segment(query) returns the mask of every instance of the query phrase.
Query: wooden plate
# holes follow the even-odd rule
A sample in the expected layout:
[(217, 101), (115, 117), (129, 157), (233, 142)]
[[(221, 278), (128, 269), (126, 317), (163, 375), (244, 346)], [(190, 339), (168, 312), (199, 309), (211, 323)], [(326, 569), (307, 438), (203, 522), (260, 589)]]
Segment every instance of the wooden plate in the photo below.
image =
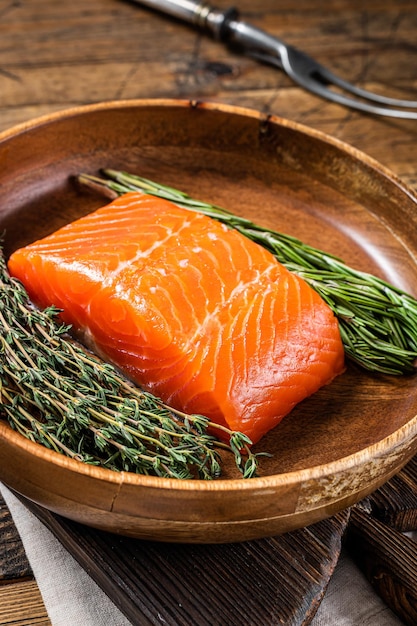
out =
[[(95, 173), (102, 167), (125, 169), (182, 189), (199, 198), (212, 201), (263, 224), (294, 235), (311, 244), (337, 254), (351, 265), (379, 275), (417, 295), (417, 200), (413, 192), (379, 164), (350, 147), (317, 132), (285, 120), (234, 107), (179, 101), (126, 101), (93, 105), (55, 114), (0, 134), (0, 229), (6, 231), (6, 253), (103, 204), (102, 199), (79, 191), (71, 178), (81, 171)], [(0, 479), (22, 495), (56, 513), (94, 527), (136, 537), (179, 542), (232, 542), (274, 535), (311, 524), (348, 507), (384, 483), (406, 463), (417, 450), (417, 386), (415, 377), (394, 377), (371, 375), (350, 364), (345, 374), (300, 405), (256, 446), (273, 454), (262, 462), (260, 478), (244, 481), (226, 464), (224, 478), (214, 481), (180, 481), (113, 472), (81, 464), (28, 441), (10, 429), (4, 422), (0, 424)]]

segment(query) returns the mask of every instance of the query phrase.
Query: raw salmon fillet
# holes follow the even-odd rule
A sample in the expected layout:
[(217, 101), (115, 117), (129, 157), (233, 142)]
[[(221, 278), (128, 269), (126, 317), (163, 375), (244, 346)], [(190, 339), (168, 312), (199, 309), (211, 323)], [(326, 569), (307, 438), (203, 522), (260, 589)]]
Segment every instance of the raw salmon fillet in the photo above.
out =
[(22, 281), (33, 301), (43, 307), (53, 304), (63, 310), (62, 317), (99, 354), (116, 365), (135, 382), (176, 408), (205, 415), (216, 422), (246, 433), (254, 443), (272, 428), (300, 402), (341, 373), (344, 367), (344, 352), (337, 321), (328, 306), (305, 282), (276, 261), (272, 254), (235, 231), (204, 215), (183, 209), (167, 201), (139, 193), (129, 193), (93, 213), (14, 253), (9, 260), (9, 272)]

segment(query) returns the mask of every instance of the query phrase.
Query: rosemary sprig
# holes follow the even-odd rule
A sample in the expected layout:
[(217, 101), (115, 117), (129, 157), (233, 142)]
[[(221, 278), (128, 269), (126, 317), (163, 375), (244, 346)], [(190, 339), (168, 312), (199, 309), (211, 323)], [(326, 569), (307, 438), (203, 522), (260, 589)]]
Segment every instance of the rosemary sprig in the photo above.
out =
[(381, 373), (397, 375), (415, 373), (417, 358), (417, 300), (402, 290), (370, 274), (353, 269), (336, 257), (306, 244), (296, 238), (255, 224), (220, 207), (195, 200), (181, 191), (129, 173), (105, 169), (102, 178), (83, 174), (78, 177), (81, 183), (99, 191), (108, 197), (114, 197), (130, 191), (140, 191), (170, 200), (180, 206), (205, 214), (237, 230), (247, 237), (266, 248), (287, 268), (301, 277), (325, 300), (338, 319), (342, 339), (347, 356), (367, 370)]
[[(22, 284), (8, 274), (4, 257), (0, 253), (0, 415), (6, 417), (11, 426), (26, 437), (51, 449), (83, 462), (115, 470), (182, 479), (212, 479), (221, 475), (221, 462), (220, 449), (226, 449), (234, 455), (235, 461), (244, 478), (256, 476), (259, 455), (250, 451), (251, 441), (243, 434), (212, 423), (204, 416), (188, 415), (167, 406), (162, 401), (132, 385), (111, 366), (85, 350), (68, 335), (69, 328), (59, 324), (58, 310), (53, 307), (43, 310), (33, 307)], [(221, 440), (209, 433), (222, 434)], [(229, 444), (223, 443), (222, 439), (229, 439)]]

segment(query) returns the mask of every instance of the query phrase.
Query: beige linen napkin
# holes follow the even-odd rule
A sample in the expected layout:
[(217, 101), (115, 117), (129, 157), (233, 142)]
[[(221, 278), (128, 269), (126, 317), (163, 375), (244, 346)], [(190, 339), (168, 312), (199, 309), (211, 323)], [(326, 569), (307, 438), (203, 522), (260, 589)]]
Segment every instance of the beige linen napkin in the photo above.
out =
[(130, 622), (123, 616), (108, 597), (98, 586), (53, 535), (5, 486), (1, 485), (0, 491), (10, 511), (21, 538), (51, 622), (53, 626), (129, 626)]
[[(50, 618), (52, 626), (127, 626), (131, 623), (124, 617), (113, 603), (49, 531), (4, 485), (0, 485), (0, 490), (8, 506), (20, 535)], [(338, 564), (327, 591), (311, 626), (399, 626), (403, 624), (378, 597), (361, 573), (347, 556), (343, 554)], [(139, 621), (133, 626), (141, 626)], [(163, 626), (176, 626), (174, 623)]]

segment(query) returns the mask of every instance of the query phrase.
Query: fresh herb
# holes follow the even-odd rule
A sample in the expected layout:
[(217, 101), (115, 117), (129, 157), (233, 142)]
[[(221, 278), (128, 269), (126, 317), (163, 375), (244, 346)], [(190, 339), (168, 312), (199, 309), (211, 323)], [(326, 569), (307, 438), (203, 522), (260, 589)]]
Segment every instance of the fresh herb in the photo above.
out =
[(347, 356), (367, 370), (394, 375), (415, 373), (417, 357), (417, 301), (409, 294), (370, 274), (353, 269), (338, 258), (308, 245), (293, 237), (259, 226), (220, 207), (195, 200), (179, 190), (159, 184), (135, 175), (107, 169), (103, 171), (103, 178), (82, 174), (78, 178), (81, 183), (97, 190), (110, 198), (131, 191), (140, 191), (167, 199), (182, 207), (205, 214), (237, 230), (245, 236), (266, 248), (287, 268), (304, 279), (323, 299), (333, 311), (338, 320), (341, 336)]
[[(34, 307), (21, 283), (8, 274), (4, 257), (0, 255), (0, 414), (6, 417), (11, 427), (29, 439), (80, 461), (114, 470), (181, 479), (212, 479), (221, 475), (221, 449), (230, 451), (245, 479), (256, 475), (259, 457), (250, 450), (251, 441), (242, 433), (234, 432), (211, 422), (204, 416), (188, 415), (167, 406), (162, 401), (132, 385), (113, 367), (87, 351), (68, 335), (69, 328), (59, 323), (59, 312), (54, 306), (42, 311)], [(230, 443), (224, 443), (211, 433), (218, 433)]]

